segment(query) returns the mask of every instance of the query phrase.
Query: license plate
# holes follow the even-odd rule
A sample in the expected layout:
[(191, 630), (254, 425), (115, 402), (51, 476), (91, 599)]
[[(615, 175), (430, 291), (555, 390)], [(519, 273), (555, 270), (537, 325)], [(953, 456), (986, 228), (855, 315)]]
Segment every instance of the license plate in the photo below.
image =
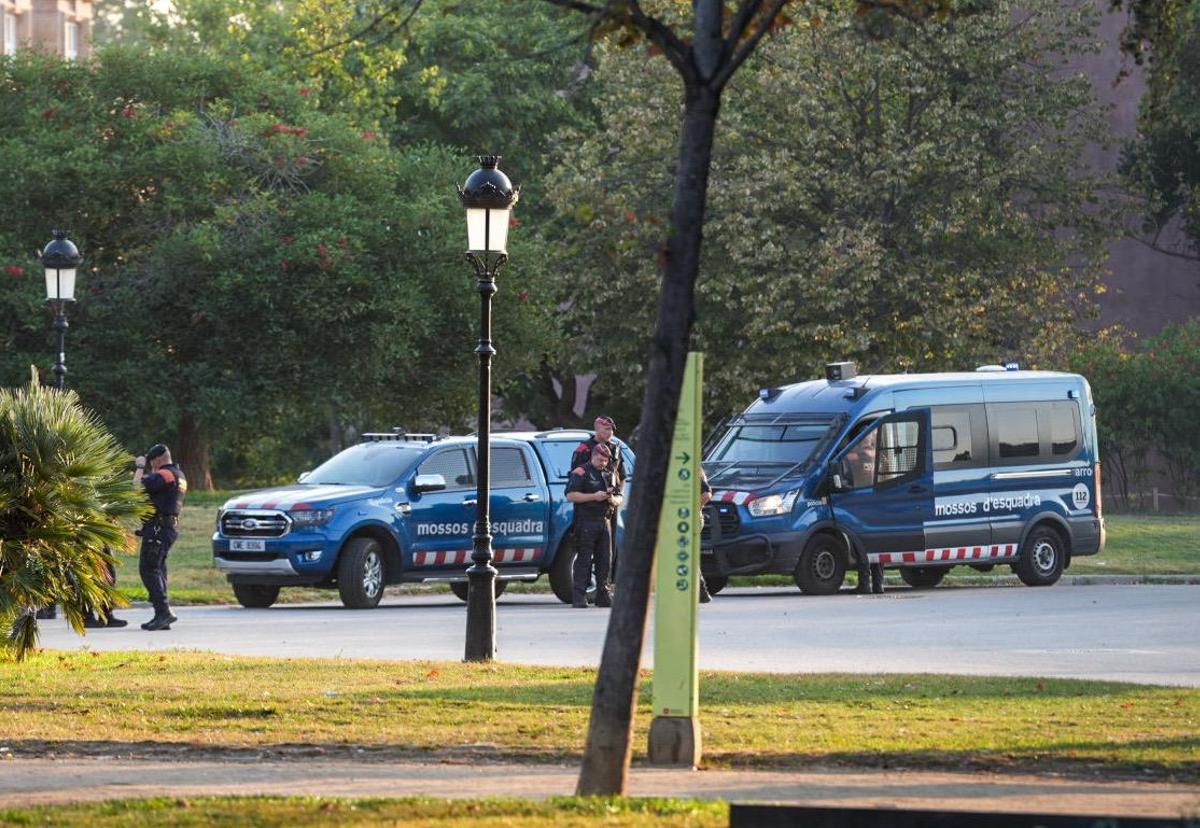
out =
[(230, 542), (230, 551), (265, 551), (265, 541), (260, 539), (232, 539)]

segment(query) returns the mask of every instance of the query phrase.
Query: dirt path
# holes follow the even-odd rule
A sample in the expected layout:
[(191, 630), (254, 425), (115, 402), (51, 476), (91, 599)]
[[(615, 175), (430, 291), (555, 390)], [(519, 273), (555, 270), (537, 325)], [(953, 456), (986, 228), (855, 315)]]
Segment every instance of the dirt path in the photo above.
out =
[[(343, 760), (275, 761), (174, 761), (114, 759), (10, 759), (0, 763), (0, 807), (157, 796), (256, 795), (367, 797), (418, 795), (449, 798), (506, 796), (532, 798), (572, 794), (577, 776), (576, 765), (537, 765), (482, 762), (358, 762)], [(851, 807), (872, 806), (1043, 813), (1067, 813), (1172, 817), (1200, 815), (1200, 786), (1165, 783), (1093, 781), (1022, 775), (909, 771), (847, 771), (832, 769), (785, 771), (678, 770), (636, 767), (632, 774), (630, 795), (683, 797), (748, 802), (776, 801)]]

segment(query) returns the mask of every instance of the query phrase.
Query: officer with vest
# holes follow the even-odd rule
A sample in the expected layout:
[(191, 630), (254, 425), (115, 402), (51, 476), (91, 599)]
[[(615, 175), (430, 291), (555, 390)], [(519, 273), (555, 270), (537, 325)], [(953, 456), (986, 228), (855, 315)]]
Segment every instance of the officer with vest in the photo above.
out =
[[(615, 431), (615, 422), (611, 417), (600, 415), (595, 418), (593, 436), (577, 446), (572, 455), (570, 465), (571, 470), (585, 466), (589, 462), (594, 448), (598, 445), (604, 445), (610, 452), (609, 470), (614, 477), (618, 493), (623, 492), (626, 479), (626, 471), (620, 445), (612, 439)], [(611, 549), (609, 575), (610, 579), (615, 577), (617, 560), (616, 537), (616, 524), (617, 506), (610, 504), (607, 518), (609, 526), (610, 544)]]
[(133, 485), (144, 489), (154, 506), (154, 515), (144, 523), (139, 533), (142, 538), (139, 561), (139, 572), (155, 611), (154, 618), (143, 624), (142, 628), (151, 631), (168, 630), (177, 617), (171, 612), (167, 597), (167, 556), (178, 535), (179, 518), (187, 489), (187, 482), (181, 469), (173, 462), (168, 447), (162, 444), (155, 444), (142, 456), (137, 457)]
[(592, 449), (589, 462), (573, 469), (566, 485), (566, 497), (574, 506), (574, 532), (576, 555), (573, 567), (573, 608), (584, 608), (588, 607), (586, 595), (593, 567), (595, 571), (597, 607), (608, 607), (612, 605), (609, 589), (609, 571), (612, 545), (608, 515), (610, 510), (619, 507), (622, 497), (619, 485), (609, 468), (611, 453), (607, 446), (598, 444)]

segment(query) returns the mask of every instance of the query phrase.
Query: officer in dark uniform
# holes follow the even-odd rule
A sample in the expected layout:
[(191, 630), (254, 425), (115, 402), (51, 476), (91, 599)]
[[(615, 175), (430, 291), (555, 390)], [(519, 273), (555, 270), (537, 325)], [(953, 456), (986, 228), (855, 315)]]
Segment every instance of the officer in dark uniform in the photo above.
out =
[[(700, 502), (702, 520), (707, 521), (709, 516), (706, 508), (712, 498), (712, 488), (708, 480), (706, 472), (701, 467), (700, 474), (700, 487), (701, 491)], [(709, 603), (712, 599), (711, 595), (708, 590), (702, 571), (698, 569), (699, 575), (699, 588), (698, 599), (699, 603)]]
[[(598, 445), (604, 445), (610, 452), (609, 470), (614, 476), (618, 494), (623, 492), (627, 476), (622, 453), (619, 444), (612, 439), (615, 431), (615, 421), (610, 417), (602, 415), (595, 418), (593, 436), (577, 446), (572, 455), (570, 465), (571, 470), (582, 467), (589, 463), (594, 448)], [(615, 577), (617, 560), (616, 535), (616, 526), (617, 506), (610, 504), (607, 516), (611, 546), (609, 575), (610, 579)]]
[(610, 507), (619, 506), (622, 498), (621, 491), (608, 467), (611, 455), (609, 450), (604, 444), (598, 444), (592, 450), (589, 462), (574, 469), (570, 474), (566, 488), (566, 497), (574, 506), (574, 533), (576, 553), (573, 569), (573, 608), (584, 608), (588, 607), (586, 595), (593, 567), (596, 581), (596, 606), (609, 608), (612, 604), (609, 588), (609, 571), (612, 544), (608, 516)]
[(152, 631), (167, 630), (178, 618), (171, 612), (167, 598), (167, 554), (178, 536), (179, 518), (187, 489), (187, 482), (182, 471), (172, 460), (168, 447), (162, 444), (154, 444), (143, 457), (137, 457), (133, 484), (144, 488), (155, 508), (154, 515), (144, 523), (140, 531), (142, 538), (139, 561), (139, 572), (155, 611), (154, 618), (142, 625), (143, 629)]

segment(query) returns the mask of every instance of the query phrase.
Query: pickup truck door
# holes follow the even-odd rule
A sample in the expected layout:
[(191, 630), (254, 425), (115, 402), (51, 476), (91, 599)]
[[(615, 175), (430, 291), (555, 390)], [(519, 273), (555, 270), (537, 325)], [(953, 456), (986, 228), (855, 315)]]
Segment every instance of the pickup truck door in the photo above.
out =
[[(933, 482), (929, 409), (915, 409), (883, 417), (832, 460), (830, 469), (841, 478), (842, 488), (831, 487), (829, 499), (835, 521), (857, 538), (874, 561), (881, 555), (922, 554), (926, 547), (924, 524), (933, 514)], [(903, 559), (893, 558), (882, 562), (895, 564)]]
[(531, 446), (525, 445), (516, 446), (492, 445), (490, 472), (490, 505), (493, 534), (494, 564), (500, 568), (519, 566), (534, 566), (540, 563), (546, 553), (549, 515), (549, 493)]
[(443, 448), (431, 454), (418, 466), (415, 476), (440, 474), (446, 482), (446, 489), (412, 494), (411, 513), (403, 522), (408, 542), (404, 551), (406, 569), (429, 573), (441, 569), (460, 571), (471, 564), (470, 557), (476, 512), (476, 481), (466, 448), (461, 446)]

